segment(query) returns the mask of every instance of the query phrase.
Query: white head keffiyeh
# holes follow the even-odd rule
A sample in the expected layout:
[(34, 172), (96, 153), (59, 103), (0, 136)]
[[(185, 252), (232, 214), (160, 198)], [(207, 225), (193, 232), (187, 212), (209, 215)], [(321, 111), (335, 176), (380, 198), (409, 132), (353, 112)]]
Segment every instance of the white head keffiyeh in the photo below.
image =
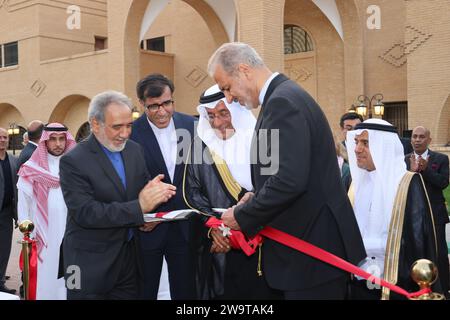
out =
[[(392, 211), (399, 183), (407, 171), (404, 156), (403, 147), (394, 127), (388, 122), (380, 119), (369, 119), (355, 127), (356, 131), (348, 131), (346, 143), (348, 152), (349, 162), (355, 193), (355, 213), (362, 235), (368, 256), (384, 257)], [(358, 167), (355, 152), (355, 137), (365, 131), (368, 131), (369, 149), (376, 169), (372, 173)]]
[[(256, 121), (255, 117), (251, 112), (238, 103), (234, 102), (230, 104), (226, 101), (224, 94), (220, 90), (217, 84), (205, 91), (201, 98), (202, 101), (208, 101), (198, 105), (197, 110), (200, 116), (197, 131), (198, 135), (208, 148), (213, 151), (224, 160), (237, 183), (242, 187), (249, 191), (253, 189), (250, 170), (250, 151), (252, 138)], [(225, 140), (218, 137), (214, 129), (212, 128), (208, 117), (207, 108), (214, 109), (219, 101), (223, 101), (231, 114), (231, 121), (235, 131), (234, 135)]]

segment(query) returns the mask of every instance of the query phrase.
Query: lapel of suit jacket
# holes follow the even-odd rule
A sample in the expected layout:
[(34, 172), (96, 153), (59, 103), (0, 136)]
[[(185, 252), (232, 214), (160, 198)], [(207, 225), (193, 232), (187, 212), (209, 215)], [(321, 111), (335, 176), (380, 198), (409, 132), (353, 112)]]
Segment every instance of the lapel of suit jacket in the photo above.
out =
[(9, 161), (11, 172), (13, 182), (14, 186), (14, 190), (16, 189), (17, 179), (18, 167), (18, 159), (13, 156), (9, 156)]
[(428, 150), (428, 155), (429, 157), (427, 166), (432, 170), (433, 170), (433, 163), (436, 163), (439, 167), (440, 163), (435, 162), (437, 161), (436, 153), (429, 149)]
[(255, 126), (255, 132), (257, 132), (260, 128), (262, 123), (263, 117), (263, 112), (265, 105), (266, 105), (269, 98), (275, 89), (277, 87), (282, 83), (285, 81), (289, 80), (289, 78), (282, 74), (278, 74), (271, 82), (265, 94), (263, 104), (262, 104), (260, 112), (258, 116), (257, 122)]
[(4, 193), (5, 185), (4, 177), (3, 172), (1, 165), (0, 166), (0, 210), (3, 204)]
[(127, 200), (132, 200), (132, 198), (133, 188), (129, 187), (130, 185), (134, 183), (133, 179), (134, 177), (132, 173), (133, 172), (135, 171), (134, 163), (133, 159), (136, 155), (131, 153), (127, 142), (127, 146), (125, 146), (124, 150), (121, 152), (125, 170), (125, 173), (127, 186), (126, 190)]
[[(252, 154), (257, 154), (258, 150), (257, 147), (259, 139), (258, 135), (263, 121), (263, 114), (264, 108), (269, 98), (277, 86), (278, 86), (285, 81), (289, 80), (289, 78), (282, 74), (278, 74), (271, 82), (266, 92), (262, 106), (255, 126), (254, 135), (252, 139)], [(253, 186), (255, 186), (254, 174), (254, 170), (258, 169), (252, 165), (251, 176)], [(252, 163), (258, 163), (257, 159), (253, 159)]]
[(177, 185), (180, 181), (182, 177), (184, 171), (184, 167), (186, 160), (187, 154), (186, 150), (181, 150), (181, 147), (184, 145), (179, 142), (181, 142), (181, 138), (180, 133), (178, 129), (183, 129), (187, 130), (189, 129), (185, 126), (189, 124), (188, 123), (184, 123), (178, 113), (175, 112), (173, 116), (175, 128), (177, 133), (177, 162), (181, 151), (183, 151), (183, 159), (180, 163), (176, 163), (176, 167), (175, 168), (173, 185)]
[(170, 181), (170, 176), (168, 173), (167, 167), (164, 160), (160, 147), (154, 132), (152, 128), (149, 123), (145, 113), (144, 113), (141, 119), (140, 124), (140, 131), (143, 136), (141, 136), (144, 149), (147, 155), (149, 155), (154, 161), (159, 172), (164, 174), (164, 181)]
[(91, 152), (98, 154), (97, 158), (100, 165), (104, 171), (106, 175), (111, 181), (119, 192), (123, 195), (127, 194), (126, 193), (125, 189), (119, 176), (110, 160), (103, 150), (100, 144), (92, 133), (88, 139), (88, 144)]

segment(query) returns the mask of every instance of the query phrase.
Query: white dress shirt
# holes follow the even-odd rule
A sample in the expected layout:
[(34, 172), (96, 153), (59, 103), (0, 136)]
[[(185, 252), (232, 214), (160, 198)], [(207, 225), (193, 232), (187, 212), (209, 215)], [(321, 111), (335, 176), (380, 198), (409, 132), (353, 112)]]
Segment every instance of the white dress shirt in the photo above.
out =
[(177, 138), (175, 126), (172, 118), (169, 124), (166, 128), (161, 129), (155, 126), (151, 121), (147, 119), (154, 133), (159, 145), (161, 152), (163, 156), (166, 167), (170, 177), (170, 180), (173, 184), (176, 163), (177, 147)]

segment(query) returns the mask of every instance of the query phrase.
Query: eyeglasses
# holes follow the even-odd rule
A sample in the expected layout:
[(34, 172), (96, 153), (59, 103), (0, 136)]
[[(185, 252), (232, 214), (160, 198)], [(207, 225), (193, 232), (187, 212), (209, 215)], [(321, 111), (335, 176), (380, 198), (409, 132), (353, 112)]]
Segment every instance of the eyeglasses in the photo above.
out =
[(144, 107), (150, 111), (154, 112), (155, 111), (159, 111), (159, 108), (162, 107), (165, 109), (166, 109), (172, 106), (174, 102), (174, 100), (166, 100), (159, 104), (158, 103), (152, 104), (146, 106)]
[(230, 118), (231, 116), (230, 112), (224, 110), (224, 111), (218, 113), (217, 115), (210, 113), (207, 117), (210, 122), (213, 122), (215, 119), (216, 118), (223, 120), (226, 120)]

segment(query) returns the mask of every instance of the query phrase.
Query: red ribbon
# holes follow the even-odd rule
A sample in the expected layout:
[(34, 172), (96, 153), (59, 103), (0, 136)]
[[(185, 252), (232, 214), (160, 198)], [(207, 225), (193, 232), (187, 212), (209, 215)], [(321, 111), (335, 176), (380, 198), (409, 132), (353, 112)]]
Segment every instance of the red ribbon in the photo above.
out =
[(408, 298), (414, 298), (431, 292), (431, 289), (427, 288), (413, 293), (410, 293), (403, 289), (382, 279), (374, 276), (346, 261), (332, 254), (309, 243), (292, 236), (288, 234), (267, 226), (259, 233), (262, 235), (277, 242), (315, 258), (343, 270), (361, 277), (372, 282), (388, 288), (393, 291)]
[[(234, 230), (230, 230), (231, 234), (229, 237), (231, 247), (235, 249), (240, 249), (248, 256), (254, 254), (259, 244), (261, 244), (263, 240), (262, 236), (259, 234), (252, 238), (248, 238), (240, 231)], [(210, 217), (206, 223), (207, 228), (208, 227), (217, 229), (223, 225), (223, 221), (218, 219), (214, 217)]]
[[(233, 248), (238, 249), (242, 249), (248, 256), (254, 253), (258, 244), (262, 243), (263, 239), (261, 236), (263, 236), (291, 248), (345, 271), (363, 278), (374, 283), (388, 288), (392, 291), (411, 299), (431, 292), (430, 287), (416, 292), (410, 293), (403, 289), (380, 278), (376, 277), (339, 257), (330, 253), (311, 244), (288, 234), (268, 226), (266, 226), (263, 230), (254, 237), (248, 240), (241, 231), (231, 230), (230, 243)], [(223, 224), (223, 221), (215, 218), (210, 218), (206, 224), (209, 227), (217, 228)]]
[[(36, 241), (29, 238), (24, 238), (23, 241), (27, 241), (31, 246), (31, 252), (29, 252), (29, 283), (28, 300), (36, 300), (37, 275), (37, 248)], [(21, 252), (19, 262), (20, 270), (23, 271), (23, 255)]]

